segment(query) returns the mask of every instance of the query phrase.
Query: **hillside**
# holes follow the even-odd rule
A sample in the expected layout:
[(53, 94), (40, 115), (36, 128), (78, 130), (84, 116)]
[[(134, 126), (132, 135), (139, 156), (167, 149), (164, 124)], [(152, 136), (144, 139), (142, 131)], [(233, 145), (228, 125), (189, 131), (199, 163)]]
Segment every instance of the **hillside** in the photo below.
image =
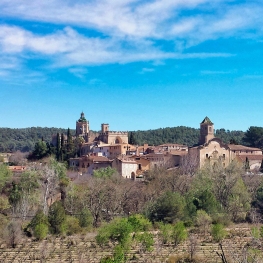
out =
[[(53, 128), (41, 127), (31, 127), (29, 128), (14, 129), (8, 128), (0, 128), (0, 152), (13, 152), (19, 150), (25, 152), (32, 151), (36, 142), (43, 138), (45, 141), (50, 142), (52, 135), (58, 133), (67, 133), (67, 129), (59, 128), (51, 127)], [(199, 129), (192, 128), (188, 127), (181, 126), (177, 127), (172, 127), (162, 128), (153, 130), (139, 131), (141, 130), (129, 132), (129, 135), (133, 134), (134, 138), (134, 143), (140, 145), (147, 143), (150, 145), (157, 145), (167, 143), (173, 143), (184, 144), (190, 146), (192, 146), (198, 143), (199, 135)], [(219, 129), (215, 131), (215, 136), (221, 138), (225, 143), (229, 143), (231, 139), (234, 140), (238, 143), (242, 142), (244, 135), (244, 131), (231, 131), (223, 129)], [(71, 134), (75, 134), (75, 130), (71, 130)]]
[[(199, 129), (192, 128), (183, 126), (177, 126), (179, 127), (174, 127), (162, 128), (153, 130), (141, 131), (134, 131), (129, 133), (133, 135), (135, 144), (141, 145), (147, 143), (150, 145), (158, 145), (166, 143), (174, 143), (183, 144), (188, 146), (192, 146), (198, 143), (199, 137)], [(233, 140), (237, 143), (243, 143), (243, 140), (245, 132), (241, 131), (231, 131), (223, 129), (219, 129), (215, 131), (215, 136), (223, 140), (223, 142), (228, 143)]]

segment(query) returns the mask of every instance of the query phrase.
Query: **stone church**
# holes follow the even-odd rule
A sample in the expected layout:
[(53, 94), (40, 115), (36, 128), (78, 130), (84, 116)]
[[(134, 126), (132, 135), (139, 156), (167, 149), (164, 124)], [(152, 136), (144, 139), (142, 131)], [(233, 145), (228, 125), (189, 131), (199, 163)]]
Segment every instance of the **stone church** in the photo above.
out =
[(200, 124), (200, 137), (198, 146), (192, 147), (188, 151), (190, 156), (195, 156), (197, 160), (199, 167), (202, 167), (205, 163), (209, 163), (212, 165), (216, 163), (221, 162), (223, 166), (227, 166), (234, 160), (243, 163), (247, 162), (251, 170), (260, 168), (262, 161), (262, 153), (261, 149), (249, 147), (241, 145), (227, 144), (223, 143), (221, 139), (214, 137), (214, 125), (211, 120), (206, 116)]

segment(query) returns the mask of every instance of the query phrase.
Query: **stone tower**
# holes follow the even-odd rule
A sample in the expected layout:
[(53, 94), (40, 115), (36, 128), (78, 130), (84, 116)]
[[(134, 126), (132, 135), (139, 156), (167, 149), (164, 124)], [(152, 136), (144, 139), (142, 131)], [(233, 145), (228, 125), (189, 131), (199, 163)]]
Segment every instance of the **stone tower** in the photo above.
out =
[(86, 119), (83, 112), (82, 112), (80, 117), (79, 120), (76, 121), (76, 134), (77, 138), (79, 136), (84, 138), (86, 142), (88, 141), (89, 129), (89, 123)]
[(201, 145), (206, 143), (210, 140), (214, 138), (214, 125), (208, 117), (205, 117), (203, 121), (200, 124), (200, 135), (199, 144), (201, 144)]
[(109, 130), (109, 124), (103, 124), (105, 123), (101, 124), (101, 133), (107, 133)]

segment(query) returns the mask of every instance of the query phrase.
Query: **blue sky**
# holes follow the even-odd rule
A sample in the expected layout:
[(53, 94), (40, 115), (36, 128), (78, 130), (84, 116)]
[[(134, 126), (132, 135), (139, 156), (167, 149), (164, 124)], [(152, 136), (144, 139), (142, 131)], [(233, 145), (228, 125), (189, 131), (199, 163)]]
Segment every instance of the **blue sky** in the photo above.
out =
[(216, 129), (223, 128), (231, 130), (246, 130), (251, 126), (262, 126), (263, 104), (263, 1), (221, 0), (96, 0), (37, 0), (33, 1), (21, 0), (0, 0), (0, 127), (21, 128), (31, 126), (73, 128), (83, 110), (92, 130), (100, 130), (100, 123), (109, 123), (111, 130), (141, 130), (180, 126), (198, 127), (200, 123), (206, 115), (214, 122)]

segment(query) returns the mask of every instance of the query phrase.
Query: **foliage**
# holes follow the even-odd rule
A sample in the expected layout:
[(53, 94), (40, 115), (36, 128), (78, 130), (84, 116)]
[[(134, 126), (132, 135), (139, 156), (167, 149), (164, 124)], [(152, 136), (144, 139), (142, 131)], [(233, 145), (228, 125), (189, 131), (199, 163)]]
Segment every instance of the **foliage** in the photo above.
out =
[[(30, 152), (34, 150), (34, 146), (38, 141), (43, 139), (48, 142), (51, 140), (52, 136), (58, 132), (61, 133), (66, 133), (67, 131), (66, 129), (56, 128), (52, 128), (32, 127), (30, 128), (13, 129), (9, 128), (0, 128), (0, 152), (14, 152), (18, 150), (22, 152)], [(72, 132), (74, 132), (73, 129)]]
[(66, 232), (66, 216), (65, 211), (63, 207), (61, 202), (57, 201), (50, 206), (48, 214), (48, 219), (50, 226), (51, 232), (54, 234), (62, 234)]
[(136, 240), (138, 241), (140, 245), (140, 249), (142, 252), (151, 251), (152, 251), (154, 243), (153, 234), (148, 232), (144, 232), (142, 233), (137, 233), (135, 236)]
[(221, 242), (225, 237), (227, 233), (222, 224), (214, 224), (213, 226), (212, 224), (211, 230), (211, 234), (213, 238), (216, 242)]
[(10, 178), (11, 176), (11, 172), (6, 165), (2, 164), (0, 164), (0, 193), (2, 192), (3, 188), (7, 182)]
[(81, 229), (78, 218), (71, 216), (66, 216), (66, 222), (65, 220), (66, 227), (66, 231), (67, 235), (71, 235), (81, 232)]
[(173, 193), (168, 191), (158, 198), (157, 199), (152, 205), (152, 206), (147, 209), (150, 211), (147, 211), (149, 219), (152, 221), (162, 221), (166, 223), (172, 223), (183, 218), (184, 216), (185, 209), (186, 203), (184, 197), (183, 197), (178, 193), (177, 192)]
[(92, 220), (93, 222), (91, 212), (87, 209), (83, 208), (78, 216), (79, 222), (80, 227), (85, 227), (87, 228), (92, 226)]
[[(182, 144), (190, 146), (196, 145), (199, 140), (200, 130), (192, 128), (183, 126), (179, 126), (177, 127), (173, 127), (161, 128), (153, 130), (139, 131), (141, 130), (129, 132), (129, 140), (136, 144), (142, 145), (147, 142), (149, 145), (158, 145), (166, 143), (175, 143)], [(228, 143), (235, 141), (235, 142), (240, 143), (244, 136), (244, 131), (231, 131), (223, 129), (219, 129), (215, 131), (215, 137), (222, 139), (223, 142)]]
[(134, 215), (136, 216), (131, 216), (131, 219), (125, 218), (117, 218), (113, 220), (109, 223), (101, 227), (98, 231), (98, 235), (96, 236), (96, 240), (99, 245), (104, 246), (110, 242), (114, 244), (115, 248), (114, 250), (116, 254), (114, 254), (114, 262), (123, 262), (124, 256), (129, 250), (133, 241), (138, 241), (143, 251), (147, 250), (151, 250), (153, 243), (153, 235), (147, 232), (141, 232), (141, 230), (145, 230), (149, 227), (149, 222), (144, 218), (140, 216)]
[(31, 221), (28, 227), (29, 228), (31, 228), (35, 237), (40, 240), (44, 239), (47, 235), (49, 231), (49, 226), (48, 217), (43, 213), (44, 212), (39, 210)]
[(179, 221), (181, 222), (177, 222), (174, 226), (173, 228), (172, 239), (174, 240), (174, 244), (177, 245), (182, 242), (186, 240), (187, 236), (187, 231), (185, 227), (183, 222)]
[(49, 231), (48, 229), (48, 225), (41, 223), (39, 224), (37, 224), (34, 229), (34, 235), (38, 240), (42, 240), (45, 239)]
[(37, 141), (39, 142), (36, 142), (34, 149), (31, 155), (30, 154), (30, 159), (41, 159), (49, 155), (50, 154), (52, 153), (50, 152), (46, 142), (45, 142), (41, 140)]
[(158, 224), (159, 228), (159, 235), (161, 239), (163, 244), (167, 244), (168, 243), (172, 240), (172, 236), (173, 228), (171, 224), (166, 224), (162, 222), (161, 222)]
[(97, 170), (94, 170), (93, 173), (94, 177), (97, 178), (109, 178), (114, 174), (116, 173), (116, 170), (110, 167), (104, 167), (106, 168), (101, 168)]
[(2, 196), (1, 194), (0, 199), (0, 213), (4, 212), (2, 211), (9, 208), (10, 208), (10, 206), (9, 201), (7, 196)]
[(69, 177), (68, 179), (66, 167), (64, 163), (61, 163), (52, 158), (49, 161), (49, 166), (52, 170), (53, 169), (59, 180), (60, 187), (63, 187), (61, 188), (68, 186), (69, 182)]
[(204, 232), (203, 233), (205, 236), (212, 222), (212, 220), (210, 216), (203, 210), (198, 210), (197, 212), (196, 221), (196, 225), (200, 228), (200, 232)]
[(151, 222), (142, 215), (136, 214), (128, 217), (128, 223), (131, 225), (134, 232), (145, 231), (149, 231), (152, 226)]
[(246, 143), (250, 146), (260, 148), (262, 149), (263, 147), (263, 127), (261, 127), (251, 126), (246, 132), (244, 137), (243, 140)]

